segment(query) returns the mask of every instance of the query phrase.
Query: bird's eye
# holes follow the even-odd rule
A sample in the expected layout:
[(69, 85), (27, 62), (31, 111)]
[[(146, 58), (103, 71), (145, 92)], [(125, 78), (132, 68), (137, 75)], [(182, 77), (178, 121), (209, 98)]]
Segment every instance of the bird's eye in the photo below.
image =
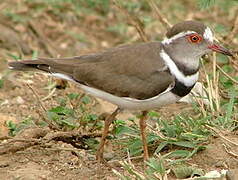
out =
[(188, 37), (188, 38), (190, 42), (195, 43), (199, 43), (202, 39), (203, 38), (199, 35), (197, 34), (193, 34)]

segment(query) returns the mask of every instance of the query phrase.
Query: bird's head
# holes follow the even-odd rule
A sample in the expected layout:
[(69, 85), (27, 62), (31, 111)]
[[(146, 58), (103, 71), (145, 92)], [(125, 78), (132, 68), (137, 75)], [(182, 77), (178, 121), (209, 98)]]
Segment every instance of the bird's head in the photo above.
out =
[(178, 61), (187, 62), (189, 63), (189, 61), (198, 59), (202, 56), (208, 53), (213, 51), (224, 54), (232, 57), (232, 53), (227, 49), (217, 43), (210, 28), (206, 26), (202, 23), (197, 21), (185, 21), (180, 23), (179, 23), (170, 28), (166, 34), (167, 38), (166, 39), (162, 41), (164, 48), (169, 55), (173, 58)]

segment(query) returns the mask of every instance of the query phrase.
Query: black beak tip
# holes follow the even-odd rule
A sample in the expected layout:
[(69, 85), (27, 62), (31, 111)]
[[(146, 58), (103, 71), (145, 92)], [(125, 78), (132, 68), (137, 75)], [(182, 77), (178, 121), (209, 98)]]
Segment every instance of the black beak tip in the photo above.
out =
[(235, 58), (235, 53), (231, 52), (230, 56), (233, 58)]
[(230, 51), (227, 51), (223, 54), (229, 56), (234, 57), (234, 53)]

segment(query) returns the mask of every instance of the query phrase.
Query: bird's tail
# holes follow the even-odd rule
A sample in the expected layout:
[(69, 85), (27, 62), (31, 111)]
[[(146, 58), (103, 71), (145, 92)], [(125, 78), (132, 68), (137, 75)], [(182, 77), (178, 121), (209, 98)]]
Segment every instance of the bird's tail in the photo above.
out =
[(8, 63), (8, 65), (9, 69), (23, 71), (41, 71), (49, 73), (51, 73), (51, 69), (49, 64), (46, 63), (48, 62), (44, 62), (41, 60), (23, 60), (21, 61), (12, 61)]
[(67, 80), (73, 80), (73, 72), (75, 59), (66, 58), (64, 59), (46, 59), (40, 58), (42, 59), (33, 60), (29, 60), (13, 61), (8, 63), (9, 69), (23, 71), (33, 71), (47, 73), (52, 76)]

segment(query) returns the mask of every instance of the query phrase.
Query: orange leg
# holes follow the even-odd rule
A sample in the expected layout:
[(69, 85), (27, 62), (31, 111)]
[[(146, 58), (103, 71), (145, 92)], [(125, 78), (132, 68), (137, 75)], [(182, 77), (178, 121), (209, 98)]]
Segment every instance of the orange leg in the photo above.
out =
[(116, 115), (122, 110), (119, 108), (117, 108), (113, 113), (106, 118), (104, 124), (104, 128), (101, 140), (98, 148), (96, 154), (96, 158), (99, 162), (103, 162), (104, 161), (103, 157), (104, 147), (106, 140), (106, 138), (108, 134), (109, 128), (111, 124), (115, 119)]
[(148, 113), (147, 111), (143, 111), (139, 121), (141, 133), (142, 140), (143, 146), (143, 151), (144, 157), (143, 155), (144, 161), (147, 161), (149, 158), (147, 143), (146, 138), (146, 123), (147, 113)]

